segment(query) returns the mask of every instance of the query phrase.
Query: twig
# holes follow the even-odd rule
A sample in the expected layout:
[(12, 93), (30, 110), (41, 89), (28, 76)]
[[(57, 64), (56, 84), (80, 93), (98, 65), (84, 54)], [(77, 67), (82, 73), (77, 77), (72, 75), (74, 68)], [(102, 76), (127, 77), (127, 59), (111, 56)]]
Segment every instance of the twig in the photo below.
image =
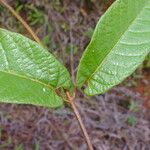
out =
[(76, 106), (74, 102), (74, 97), (70, 96), (69, 92), (66, 92), (68, 99), (69, 100), (74, 113), (77, 119), (81, 129), (86, 140), (88, 147), (89, 150), (94, 150), (90, 139), (86, 129), (80, 115)]
[(28, 24), (23, 20), (21, 16), (17, 14), (15, 10), (4, 0), (0, 0), (0, 1), (4, 7), (5, 7), (19, 20), (26, 29), (32, 36), (36, 42), (38, 42), (41, 46), (42, 44), (40, 40), (37, 35), (36, 35)]
[(74, 69), (74, 53), (73, 55), (74, 52), (72, 42), (72, 25), (70, 25), (70, 47), (71, 45), (70, 52), (70, 62), (71, 74), (73, 83), (75, 84), (75, 80)]

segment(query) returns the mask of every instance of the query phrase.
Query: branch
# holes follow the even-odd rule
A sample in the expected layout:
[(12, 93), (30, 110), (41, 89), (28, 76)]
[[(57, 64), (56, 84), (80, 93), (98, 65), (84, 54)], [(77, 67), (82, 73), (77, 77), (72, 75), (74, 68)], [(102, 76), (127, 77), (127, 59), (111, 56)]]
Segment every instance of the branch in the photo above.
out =
[(73, 83), (75, 84), (75, 80), (74, 69), (74, 52), (73, 47), (72, 43), (73, 45), (72, 40), (73, 42), (72, 37), (72, 25), (70, 25), (70, 46), (71, 44), (70, 53), (70, 62), (71, 74)]
[(88, 147), (89, 150), (94, 150), (90, 139), (86, 129), (80, 115), (76, 106), (74, 102), (74, 97), (71, 97), (69, 93), (70, 92), (66, 92), (68, 99), (69, 100), (74, 113), (77, 119), (81, 129), (86, 140)]
[(41, 41), (40, 40), (37, 36), (33, 31), (29, 25), (23, 20), (21, 16), (17, 14), (15, 10), (4, 0), (0, 0), (0, 1), (4, 7), (5, 7), (18, 19), (30, 34), (31, 34), (35, 41), (41, 45), (42, 45)]

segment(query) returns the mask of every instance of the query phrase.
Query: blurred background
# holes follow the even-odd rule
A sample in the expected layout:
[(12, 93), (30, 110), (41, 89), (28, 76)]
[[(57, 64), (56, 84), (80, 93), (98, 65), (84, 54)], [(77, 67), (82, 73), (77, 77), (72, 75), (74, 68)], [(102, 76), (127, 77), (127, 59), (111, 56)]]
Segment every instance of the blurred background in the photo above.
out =
[[(93, 143), (95, 150), (150, 150), (150, 56), (148, 56), (140, 67), (127, 79), (122, 83), (105, 94), (92, 97), (86, 97), (79, 90), (77, 95), (76, 102), (77, 105)], [(96, 24), (102, 14), (107, 10), (114, 0), (6, 0), (27, 22), (32, 28), (50, 52), (52, 52), (70, 71), (72, 66), (74, 71), (73, 73), (75, 76), (78, 63), (84, 50), (91, 38)], [(87, 150), (86, 144), (83, 137), (73, 112), (66, 106), (58, 110), (52, 110), (47, 108), (24, 105), (0, 104), (0, 150)], [(30, 38), (32, 38), (20, 23), (4, 7), (0, 6), (0, 27), (13, 31), (18, 32)]]

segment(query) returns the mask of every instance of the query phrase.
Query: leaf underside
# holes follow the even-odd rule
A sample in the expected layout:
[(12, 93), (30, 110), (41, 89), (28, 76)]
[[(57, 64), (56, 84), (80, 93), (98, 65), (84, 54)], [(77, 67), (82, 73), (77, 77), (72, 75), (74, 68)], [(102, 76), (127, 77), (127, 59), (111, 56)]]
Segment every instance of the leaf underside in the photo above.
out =
[(101, 18), (96, 27), (94, 34), (90, 43), (86, 49), (81, 59), (80, 63), (78, 67), (77, 78), (77, 86), (80, 87), (85, 83), (87, 84), (87, 88), (85, 90), (86, 95), (94, 95), (98, 94), (103, 93), (112, 87), (118, 84), (128, 76), (142, 63), (146, 56), (150, 51), (150, 0), (117, 0), (108, 10)]
[(63, 88), (68, 89), (71, 85), (70, 76), (68, 72), (64, 66), (56, 60), (56, 58), (46, 50), (41, 47), (35, 42), (17, 33), (14, 33), (0, 28), (0, 102), (14, 103), (23, 104), (30, 104), (51, 107), (60, 107), (63, 103), (62, 99), (55, 93), (55, 89), (59, 88)]

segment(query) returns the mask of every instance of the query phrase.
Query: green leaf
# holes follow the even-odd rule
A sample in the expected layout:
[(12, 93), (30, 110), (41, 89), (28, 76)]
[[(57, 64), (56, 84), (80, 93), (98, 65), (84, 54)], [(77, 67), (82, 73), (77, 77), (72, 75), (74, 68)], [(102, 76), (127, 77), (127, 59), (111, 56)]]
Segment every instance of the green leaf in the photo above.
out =
[(58, 95), (55, 92), (56, 89), (61, 88), (69, 89), (71, 85), (70, 76), (68, 72), (64, 66), (56, 60), (54, 56), (47, 51), (41, 47), (35, 42), (17, 33), (14, 33), (0, 28), (0, 102), (14, 103), (23, 104), (30, 104), (44, 106), (52, 107), (56, 107), (60, 106), (64, 103)]
[(84, 92), (88, 95), (93, 95), (103, 93), (112, 87), (119, 83), (128, 76), (141, 64), (145, 57), (150, 51), (150, 0), (117, 0), (108, 10), (101, 18), (96, 27), (94, 34), (90, 43), (86, 49), (81, 59), (80, 63), (78, 67), (77, 78), (77, 86), (80, 87), (85, 83), (88, 85)]

